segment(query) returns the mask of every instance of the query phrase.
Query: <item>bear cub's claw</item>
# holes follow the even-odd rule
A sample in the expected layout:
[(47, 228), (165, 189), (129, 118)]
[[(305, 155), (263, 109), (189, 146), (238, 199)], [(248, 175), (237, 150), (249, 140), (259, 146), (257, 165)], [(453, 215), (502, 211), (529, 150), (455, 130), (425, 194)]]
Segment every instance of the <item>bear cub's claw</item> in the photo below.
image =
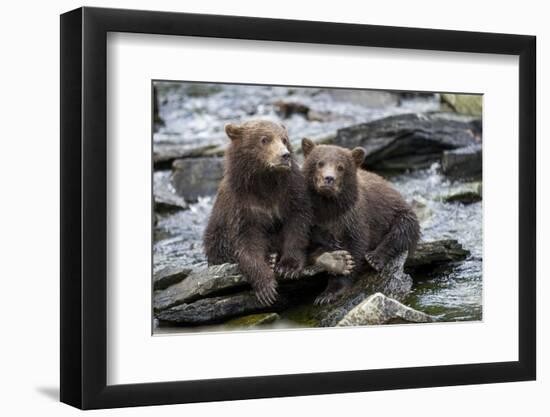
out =
[(383, 270), (384, 266), (384, 264), (380, 258), (373, 252), (368, 252), (365, 256), (365, 258), (370, 265), (375, 271), (379, 272)]
[(278, 297), (277, 287), (277, 283), (275, 279), (271, 279), (269, 280), (265, 280), (260, 283), (256, 284), (254, 287), (255, 294), (260, 303), (264, 306), (270, 306), (274, 304)]
[(278, 256), (277, 253), (272, 253), (268, 255), (268, 261), (267, 259), (270, 268), (274, 273), (275, 271), (275, 267), (277, 263)]
[(282, 258), (275, 267), (275, 272), (280, 276), (289, 279), (295, 279), (299, 277), (300, 273), (303, 268), (303, 263), (298, 259), (290, 257)]
[(325, 305), (330, 304), (336, 301), (340, 298), (341, 294), (336, 293), (332, 291), (325, 291), (318, 296), (317, 296), (314, 302), (315, 305)]

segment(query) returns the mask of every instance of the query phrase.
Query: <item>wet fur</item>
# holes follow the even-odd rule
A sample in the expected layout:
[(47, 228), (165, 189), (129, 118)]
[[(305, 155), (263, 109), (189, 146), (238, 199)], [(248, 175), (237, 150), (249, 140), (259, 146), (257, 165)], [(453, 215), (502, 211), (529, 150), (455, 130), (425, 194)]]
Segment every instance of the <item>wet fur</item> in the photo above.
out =
[(306, 191), (304, 178), (292, 154), (292, 149), (287, 142), (287, 147), (291, 154), (291, 166), (289, 170), (273, 170), (268, 167), (272, 154), (258, 143), (258, 137), (266, 133), (274, 136), (287, 134), (279, 125), (269, 122), (257, 122), (244, 126), (245, 131), (241, 137), (233, 139), (226, 152), (225, 169), (224, 177), (220, 183), (216, 200), (204, 236), (204, 245), (209, 265), (231, 262), (238, 263), (241, 271), (252, 285), (261, 301), (270, 304), (276, 296), (276, 286), (275, 273), (269, 257), (274, 253), (279, 255), (274, 270), (280, 273), (290, 273), (302, 269), (305, 263), (305, 251), (308, 244), (311, 215), (310, 203)]
[[(360, 162), (356, 161), (349, 150), (337, 146), (321, 145), (311, 147), (306, 144), (304, 151), (306, 158), (303, 169), (313, 209), (313, 223), (309, 251), (312, 261), (324, 251), (347, 250), (352, 256), (356, 265), (352, 277), (362, 274), (371, 267), (380, 270), (392, 258), (406, 250), (413, 253), (420, 235), (420, 228), (415, 214), (399, 193), (384, 178), (360, 168)], [(315, 184), (319, 179), (317, 162), (325, 157), (344, 165), (344, 170), (340, 173), (341, 187), (336, 195), (320, 193)], [(326, 290), (319, 302), (330, 302), (337, 284), (330, 282)], [(366, 255), (372, 263), (367, 262)]]

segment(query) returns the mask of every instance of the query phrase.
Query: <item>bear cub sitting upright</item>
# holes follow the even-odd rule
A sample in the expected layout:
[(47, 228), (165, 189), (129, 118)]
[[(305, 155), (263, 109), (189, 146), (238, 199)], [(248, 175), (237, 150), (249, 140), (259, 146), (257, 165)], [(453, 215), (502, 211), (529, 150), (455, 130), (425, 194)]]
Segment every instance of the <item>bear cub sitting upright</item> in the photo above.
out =
[[(297, 275), (305, 265), (311, 218), (311, 211), (304, 178), (294, 158), (287, 131), (283, 125), (268, 121), (254, 120), (242, 124), (226, 124), (225, 131), (231, 142), (226, 152), (224, 176), (219, 186), (217, 197), (204, 236), (204, 245), (209, 265), (236, 263), (255, 291), (257, 297), (263, 305), (272, 305), (278, 296), (275, 274), (290, 276)], [(278, 262), (274, 261), (273, 254), (277, 256)]]
[[(420, 235), (420, 228), (415, 214), (399, 193), (386, 181), (378, 175), (366, 171), (361, 168), (366, 153), (361, 147), (350, 150), (341, 147), (328, 145), (317, 145), (307, 138), (302, 140), (302, 147), (305, 158), (303, 170), (305, 176), (313, 211), (313, 221), (309, 251), (311, 263), (320, 264), (337, 276), (330, 277), (326, 290), (315, 300), (318, 305), (332, 302), (339, 298), (351, 284), (353, 278), (367, 270), (369, 266), (380, 272), (389, 260), (406, 251), (413, 253)], [(350, 264), (353, 268), (350, 272)]]

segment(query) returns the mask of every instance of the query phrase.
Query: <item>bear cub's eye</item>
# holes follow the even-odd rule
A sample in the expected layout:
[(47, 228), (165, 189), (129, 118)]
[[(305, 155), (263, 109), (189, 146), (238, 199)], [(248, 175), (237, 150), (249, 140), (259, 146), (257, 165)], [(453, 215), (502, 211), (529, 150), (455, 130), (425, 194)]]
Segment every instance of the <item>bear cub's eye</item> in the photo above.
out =
[(323, 161), (319, 161), (317, 165), (318, 165), (319, 169), (320, 168), (324, 167), (324, 163)]
[(344, 166), (340, 164), (337, 166), (337, 170), (339, 171), (343, 171), (344, 170)]
[(269, 142), (269, 138), (266, 136), (262, 136), (261, 139), (260, 138), (262, 144), (265, 145)]

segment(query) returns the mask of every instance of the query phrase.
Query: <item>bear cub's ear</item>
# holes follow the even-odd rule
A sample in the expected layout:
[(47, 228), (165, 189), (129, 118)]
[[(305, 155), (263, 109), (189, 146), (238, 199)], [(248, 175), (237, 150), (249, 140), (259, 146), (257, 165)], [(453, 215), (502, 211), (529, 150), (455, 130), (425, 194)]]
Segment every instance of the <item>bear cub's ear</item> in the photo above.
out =
[(363, 163), (366, 156), (366, 151), (361, 147), (357, 147), (353, 149), (351, 153), (357, 167), (360, 167)]
[(242, 134), (243, 128), (242, 126), (236, 124), (232, 124), (230, 123), (225, 125), (225, 131), (228, 137), (232, 140), (234, 140), (240, 138)]
[(309, 153), (313, 150), (316, 145), (313, 141), (307, 138), (303, 138), (302, 141), (302, 150), (305, 158), (306, 157), (307, 157)]

